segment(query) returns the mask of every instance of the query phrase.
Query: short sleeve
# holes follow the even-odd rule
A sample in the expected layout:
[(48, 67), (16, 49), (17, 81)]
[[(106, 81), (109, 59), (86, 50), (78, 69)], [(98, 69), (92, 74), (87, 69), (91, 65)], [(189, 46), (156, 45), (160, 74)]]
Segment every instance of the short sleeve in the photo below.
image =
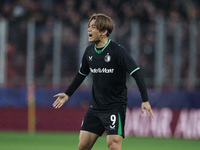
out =
[(126, 71), (127, 71), (129, 75), (131, 75), (135, 72), (141, 68), (136, 64), (136, 62), (134, 60), (128, 53), (124, 48), (120, 47), (119, 53), (120, 57), (120, 60), (121, 64)]
[(80, 66), (79, 73), (84, 76), (87, 76), (88, 75), (90, 71), (88, 62), (86, 56), (86, 50), (82, 58), (82, 62)]

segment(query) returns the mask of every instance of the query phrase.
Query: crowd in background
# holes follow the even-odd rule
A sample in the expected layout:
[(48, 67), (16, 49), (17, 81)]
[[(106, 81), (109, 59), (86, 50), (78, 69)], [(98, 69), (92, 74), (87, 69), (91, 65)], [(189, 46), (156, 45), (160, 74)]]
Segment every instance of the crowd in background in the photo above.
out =
[[(78, 62), (78, 58), (80, 34), (80, 25), (81, 21), (86, 20), (94, 13), (105, 13), (113, 19), (115, 23), (115, 40), (130, 51), (131, 35), (130, 37), (131, 23), (132, 20), (138, 20), (140, 24), (140, 47), (139, 64), (143, 70), (148, 83), (148, 88), (153, 86), (154, 70), (155, 24), (157, 20), (165, 20), (168, 26), (166, 34), (167, 34), (167, 44), (166, 61), (167, 65), (165, 79), (165, 88), (171, 88), (170, 84), (173, 74), (172, 69), (173, 42), (174, 26), (177, 21), (182, 22), (184, 32), (182, 36), (183, 43), (182, 50), (182, 74), (183, 82), (180, 88), (187, 88), (188, 66), (188, 30), (189, 22), (196, 21), (199, 25), (200, 17), (200, 9), (199, 11), (200, 4), (199, 0), (116, 0), (37, 0), (5, 0), (0, 2), (0, 20), (4, 18), (8, 20), (9, 24), (8, 44), (7, 49), (8, 69), (7, 78), (9, 86), (16, 85), (25, 85), (26, 63), (25, 64), (27, 47), (26, 43), (27, 39), (27, 20), (34, 19), (36, 23), (35, 62), (35, 80), (38, 85), (50, 85), (52, 80), (52, 66), (53, 44), (53, 32), (54, 22), (57, 20), (61, 21), (63, 25), (62, 36), (62, 44), (61, 48), (62, 52), (62, 79), (68, 79), (76, 73), (79, 65)], [(197, 76), (200, 77), (200, 63), (198, 58), (198, 69)], [(198, 51), (198, 57), (200, 54), (199, 49)], [(195, 88), (199, 88), (198, 84)]]

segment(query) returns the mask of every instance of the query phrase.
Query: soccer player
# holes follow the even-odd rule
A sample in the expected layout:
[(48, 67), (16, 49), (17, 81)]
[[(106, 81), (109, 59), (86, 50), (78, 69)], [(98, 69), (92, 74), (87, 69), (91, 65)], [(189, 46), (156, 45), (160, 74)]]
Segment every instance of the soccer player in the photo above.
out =
[(87, 112), (84, 117), (81, 127), (79, 138), (79, 150), (91, 150), (97, 138), (103, 134), (106, 129), (107, 135), (107, 145), (110, 150), (121, 150), (122, 145), (122, 141), (124, 137), (124, 130), (126, 110), (127, 100), (126, 73), (128, 72), (130, 76), (134, 78), (136, 82), (141, 94), (142, 100), (141, 108), (143, 113), (145, 108), (147, 117), (149, 116), (149, 112), (154, 119), (154, 116), (150, 105), (148, 101), (148, 96), (146, 86), (140, 69), (132, 58), (123, 47), (108, 38), (114, 28), (114, 25), (112, 19), (104, 14), (93, 14), (90, 19), (88, 23), (88, 30), (89, 42), (92, 42), (94, 44), (89, 45), (86, 49), (82, 59), (82, 63), (79, 70), (68, 89), (63, 93), (59, 93), (53, 96), (57, 98), (53, 104), (53, 108), (60, 108), (76, 90), (90, 72), (92, 73), (93, 80), (92, 93), (92, 99), (89, 107)]

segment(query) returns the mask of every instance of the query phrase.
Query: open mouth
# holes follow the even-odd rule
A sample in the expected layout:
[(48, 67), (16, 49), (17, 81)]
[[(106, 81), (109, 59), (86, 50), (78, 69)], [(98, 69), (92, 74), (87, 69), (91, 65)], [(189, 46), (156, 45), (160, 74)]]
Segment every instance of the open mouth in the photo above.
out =
[(90, 39), (92, 36), (92, 34), (88, 34), (89, 36)]

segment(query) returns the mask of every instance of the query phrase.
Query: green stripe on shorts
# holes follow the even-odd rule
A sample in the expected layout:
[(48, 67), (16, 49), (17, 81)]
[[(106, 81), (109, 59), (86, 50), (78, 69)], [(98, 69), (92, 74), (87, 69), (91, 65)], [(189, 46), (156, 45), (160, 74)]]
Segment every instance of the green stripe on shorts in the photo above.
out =
[(122, 131), (121, 120), (120, 114), (118, 112), (118, 123), (119, 121), (118, 126), (118, 135), (122, 135)]

